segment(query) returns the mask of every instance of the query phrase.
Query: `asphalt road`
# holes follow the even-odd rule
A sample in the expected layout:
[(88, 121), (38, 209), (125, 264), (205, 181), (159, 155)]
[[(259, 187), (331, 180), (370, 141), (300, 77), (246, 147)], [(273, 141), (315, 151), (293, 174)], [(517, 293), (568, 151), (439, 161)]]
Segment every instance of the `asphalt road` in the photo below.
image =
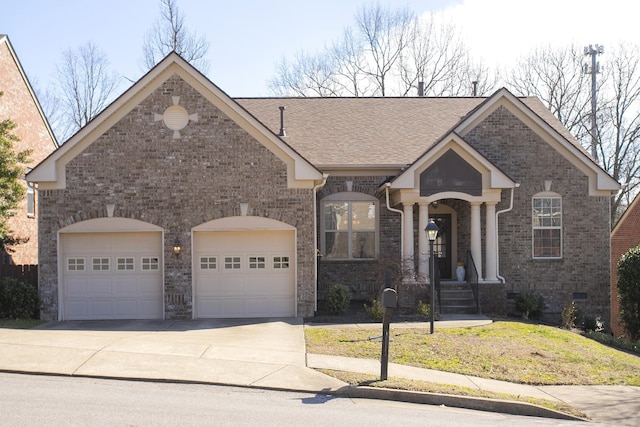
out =
[(213, 425), (218, 426), (367, 426), (470, 426), (596, 426), (597, 424), (526, 417), (442, 407), (362, 399), (352, 399), (302, 393), (204, 385), (111, 380), (71, 377), (41, 376), (0, 373), (0, 426), (42, 426), (46, 425), (67, 426), (160, 426), (168, 425), (195, 426)]

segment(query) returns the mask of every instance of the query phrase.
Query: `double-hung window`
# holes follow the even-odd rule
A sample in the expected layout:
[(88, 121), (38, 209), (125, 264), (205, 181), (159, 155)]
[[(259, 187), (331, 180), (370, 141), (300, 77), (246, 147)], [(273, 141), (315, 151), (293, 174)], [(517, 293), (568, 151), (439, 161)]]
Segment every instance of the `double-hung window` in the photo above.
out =
[(326, 259), (372, 259), (377, 257), (378, 224), (377, 215), (377, 199), (365, 194), (348, 192), (350, 193), (340, 193), (329, 196), (322, 201), (323, 229), (322, 251)]
[(533, 258), (562, 258), (562, 198), (558, 195), (544, 195), (537, 195), (532, 198), (532, 204)]

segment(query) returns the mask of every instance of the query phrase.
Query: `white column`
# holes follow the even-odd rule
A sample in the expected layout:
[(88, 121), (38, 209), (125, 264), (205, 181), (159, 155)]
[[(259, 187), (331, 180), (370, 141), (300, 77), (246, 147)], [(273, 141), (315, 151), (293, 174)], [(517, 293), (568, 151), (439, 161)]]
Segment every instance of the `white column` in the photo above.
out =
[(418, 246), (419, 250), (418, 263), (418, 275), (423, 280), (427, 278), (429, 273), (429, 248), (426, 235), (424, 231), (428, 223), (429, 216), (428, 209), (428, 203), (424, 202), (419, 203), (419, 217), (418, 238), (419, 244)]
[(485, 275), (484, 277), (486, 281), (498, 281), (497, 277), (496, 240), (496, 233), (495, 224), (496, 226), (495, 210), (496, 202), (486, 202), (485, 206), (486, 222), (485, 229), (486, 233), (485, 240), (486, 263), (485, 270)]
[(481, 217), (480, 210), (481, 202), (471, 202), (471, 252), (477, 271), (479, 281), (483, 281), (482, 268), (482, 260), (481, 237)]
[(404, 238), (404, 244), (402, 256), (405, 265), (406, 279), (409, 280), (413, 280), (415, 276), (414, 261), (414, 236), (413, 213), (413, 207), (414, 203), (403, 203), (403, 212), (404, 222), (403, 226)]

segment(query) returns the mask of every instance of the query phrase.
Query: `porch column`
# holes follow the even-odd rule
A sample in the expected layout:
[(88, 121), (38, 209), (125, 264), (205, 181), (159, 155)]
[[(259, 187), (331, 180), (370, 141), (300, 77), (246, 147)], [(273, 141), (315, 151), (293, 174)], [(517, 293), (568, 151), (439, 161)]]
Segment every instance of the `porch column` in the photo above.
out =
[(471, 202), (471, 252), (477, 271), (479, 281), (483, 281), (482, 266), (481, 232), (481, 217), (480, 210), (481, 202)]
[(415, 276), (414, 257), (414, 234), (413, 211), (413, 207), (414, 203), (403, 203), (403, 215), (404, 219), (403, 230), (404, 235), (403, 238), (404, 242), (403, 249), (402, 258), (405, 270), (405, 280), (414, 280)]
[(429, 260), (428, 243), (424, 231), (428, 223), (429, 216), (428, 211), (428, 203), (422, 201), (419, 205), (419, 216), (418, 239), (419, 242), (418, 247), (419, 251), (418, 262), (418, 275), (423, 280), (428, 277), (429, 269)]
[(486, 230), (485, 243), (486, 260), (485, 273), (485, 281), (498, 281), (497, 276), (496, 241), (496, 231), (495, 224), (496, 226), (495, 210), (496, 202), (486, 202), (485, 209), (486, 219), (485, 232)]

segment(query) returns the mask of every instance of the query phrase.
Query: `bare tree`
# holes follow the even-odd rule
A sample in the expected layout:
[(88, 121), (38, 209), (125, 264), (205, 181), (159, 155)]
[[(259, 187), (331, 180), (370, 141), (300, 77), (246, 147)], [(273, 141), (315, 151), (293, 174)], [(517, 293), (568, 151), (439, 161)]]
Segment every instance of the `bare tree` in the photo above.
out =
[(173, 51), (177, 53), (205, 74), (209, 71), (209, 62), (206, 58), (209, 47), (209, 43), (204, 36), (199, 36), (188, 31), (184, 24), (184, 16), (180, 11), (175, 0), (161, 0), (161, 16), (147, 33), (143, 45), (143, 59), (146, 70), (153, 68), (160, 60)]
[(621, 191), (612, 199), (612, 219), (616, 220), (630, 203), (640, 187), (640, 46), (626, 44), (610, 50), (609, 59), (606, 63), (602, 90), (603, 106), (598, 129), (598, 156), (604, 169), (608, 171), (621, 185)]
[(301, 96), (405, 96), (417, 90), (418, 82), (425, 82), (425, 95), (444, 96), (472, 95), (472, 82), (477, 81), (480, 95), (492, 87), (492, 79), (488, 70), (480, 64), (473, 62), (455, 26), (451, 24), (436, 24), (434, 16), (419, 18), (406, 9), (384, 9), (376, 4), (362, 7), (355, 16), (355, 25), (345, 29), (342, 38), (320, 53), (315, 55), (301, 53), (291, 62), (283, 60), (279, 64), (276, 77), (271, 80), (269, 86), (273, 92), (280, 95), (293, 94)]
[[(611, 199), (612, 224), (614, 224), (640, 187), (640, 48), (636, 45), (622, 45), (616, 49), (609, 49), (604, 66), (605, 72), (599, 80), (597, 89), (598, 103), (598, 123), (596, 147), (597, 163), (621, 184), (621, 191)], [(518, 95), (539, 97), (563, 124), (581, 143), (586, 150), (591, 149), (590, 120), (590, 105), (591, 89), (590, 78), (583, 73), (583, 50), (572, 46), (565, 48), (538, 47), (517, 64), (513, 72), (507, 72), (511, 89)]]
[(43, 101), (45, 112), (50, 119), (58, 141), (64, 141), (94, 118), (101, 111), (105, 108), (112, 99), (118, 83), (118, 77), (116, 73), (110, 70), (108, 60), (105, 54), (91, 41), (74, 49), (69, 49), (63, 52), (62, 59), (55, 69), (56, 81), (51, 91), (46, 92)]
[(518, 62), (513, 70), (505, 72), (509, 89), (519, 96), (537, 96), (572, 134), (581, 141), (586, 141), (589, 131), (588, 123), (590, 99), (590, 79), (582, 71), (583, 50), (572, 46), (565, 48), (552, 48), (548, 46), (542, 46), (536, 48)]

